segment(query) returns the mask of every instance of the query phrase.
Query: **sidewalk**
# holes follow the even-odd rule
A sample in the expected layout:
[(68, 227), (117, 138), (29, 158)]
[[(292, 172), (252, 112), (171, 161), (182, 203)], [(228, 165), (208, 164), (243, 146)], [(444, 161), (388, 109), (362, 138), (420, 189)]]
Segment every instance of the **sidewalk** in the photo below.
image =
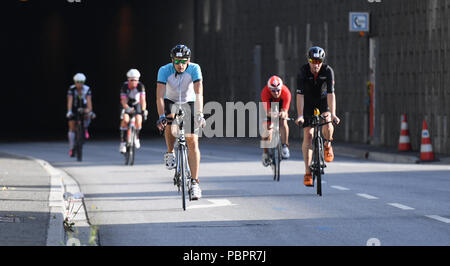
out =
[(435, 154), (436, 160), (434, 161), (420, 161), (420, 151), (399, 151), (395, 148), (371, 145), (367, 144), (345, 143), (336, 142), (332, 145), (337, 156), (341, 155), (349, 157), (365, 159), (373, 161), (376, 161), (392, 163), (409, 163), (432, 164), (450, 164), (450, 156), (438, 154)]
[[(82, 195), (76, 182), (63, 171), (54, 168), (48, 163), (39, 159), (0, 152), (0, 246), (54, 246), (77, 245), (98, 245), (97, 235), (89, 223), (83, 200), (75, 198), (77, 194)], [(62, 223), (68, 217), (68, 223)]]
[(49, 196), (50, 194), (50, 178), (47, 172), (37, 163), (29, 159), (8, 154), (0, 153), (0, 246), (45, 246), (47, 242), (47, 234), (50, 218)]

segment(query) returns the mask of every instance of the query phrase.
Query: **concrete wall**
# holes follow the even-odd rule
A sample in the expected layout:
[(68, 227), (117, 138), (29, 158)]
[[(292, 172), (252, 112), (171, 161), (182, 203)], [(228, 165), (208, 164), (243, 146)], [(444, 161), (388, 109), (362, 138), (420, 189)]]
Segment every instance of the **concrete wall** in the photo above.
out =
[[(398, 143), (401, 114), (407, 113), (413, 150), (420, 149), (422, 120), (426, 119), (432, 139), (434, 151), (447, 154), (450, 146), (448, 117), (450, 113), (450, 106), (446, 104), (450, 99), (450, 90), (445, 88), (449, 80), (448, 69), (450, 64), (448, 52), (450, 0), (400, 0), (375, 3), (358, 0), (285, 0), (281, 1), (269, 0), (196, 0), (195, 5), (195, 60), (202, 65), (205, 81), (205, 100), (218, 102), (259, 101), (259, 93), (271, 74), (279, 74), (294, 94), (296, 87), (296, 77), (299, 67), (306, 62), (305, 53), (310, 46), (319, 45), (327, 50), (327, 62), (335, 69), (336, 81), (337, 112), (343, 121), (336, 131), (335, 139), (352, 142), (377, 144), (396, 147)], [(375, 38), (377, 47), (375, 55), (376, 65), (375, 93), (376, 99), (374, 137), (369, 136), (369, 121), (367, 83), (370, 79), (369, 56), (369, 38)], [(371, 34), (363, 36), (349, 31), (348, 12), (371, 12)], [(296, 115), (294, 101), (291, 106), (291, 116)], [(296, 138), (301, 134), (296, 130), (292, 130), (292, 136)]]

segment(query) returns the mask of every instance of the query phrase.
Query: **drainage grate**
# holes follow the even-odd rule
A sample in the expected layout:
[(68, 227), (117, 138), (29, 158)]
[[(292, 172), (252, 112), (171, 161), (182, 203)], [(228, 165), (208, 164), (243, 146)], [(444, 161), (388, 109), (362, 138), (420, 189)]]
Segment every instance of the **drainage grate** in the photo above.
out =
[(22, 219), (18, 217), (0, 217), (0, 223), (18, 223), (22, 222)]

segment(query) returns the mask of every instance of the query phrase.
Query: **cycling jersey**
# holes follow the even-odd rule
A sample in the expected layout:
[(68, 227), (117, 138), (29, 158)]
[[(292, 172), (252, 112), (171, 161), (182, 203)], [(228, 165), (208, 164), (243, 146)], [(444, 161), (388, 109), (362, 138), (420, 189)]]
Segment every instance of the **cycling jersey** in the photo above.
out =
[(73, 97), (72, 110), (73, 111), (80, 107), (82, 108), (86, 108), (87, 106), (87, 96), (91, 96), (91, 90), (89, 86), (83, 84), (83, 86), (81, 90), (81, 93), (79, 93), (75, 85), (71, 85), (68, 91), (67, 95)]
[(279, 102), (279, 106), (280, 110), (282, 109), (286, 111), (288, 111), (290, 106), (291, 100), (291, 93), (288, 87), (284, 85), (283, 86), (281, 92), (281, 94), (279, 98), (275, 98), (272, 96), (270, 88), (267, 86), (264, 88), (261, 94), (261, 99), (264, 104), (265, 109), (268, 111), (271, 109), (271, 103), (274, 102)]
[(178, 103), (194, 102), (196, 98), (193, 84), (198, 81), (202, 80), (202, 76), (201, 69), (199, 65), (191, 62), (183, 73), (177, 73), (172, 63), (166, 65), (161, 67), (158, 72), (157, 82), (166, 85), (166, 90), (164, 98), (172, 101)]
[(130, 107), (133, 106), (140, 104), (141, 95), (145, 97), (146, 94), (144, 85), (140, 82), (137, 83), (139, 84), (135, 87), (137, 88), (130, 89), (128, 83), (128, 81), (125, 81), (121, 89), (121, 95), (120, 93), (121, 98), (127, 98), (127, 103)]
[(330, 66), (323, 64), (317, 76), (314, 76), (311, 72), (309, 64), (304, 64), (301, 68), (300, 72), (298, 76), (297, 85), (297, 94), (304, 95), (304, 106), (303, 115), (306, 117), (312, 116), (315, 108), (319, 108), (321, 113), (328, 112), (329, 110), (327, 100), (327, 94), (334, 93), (334, 86), (335, 82), (334, 77), (334, 71)]

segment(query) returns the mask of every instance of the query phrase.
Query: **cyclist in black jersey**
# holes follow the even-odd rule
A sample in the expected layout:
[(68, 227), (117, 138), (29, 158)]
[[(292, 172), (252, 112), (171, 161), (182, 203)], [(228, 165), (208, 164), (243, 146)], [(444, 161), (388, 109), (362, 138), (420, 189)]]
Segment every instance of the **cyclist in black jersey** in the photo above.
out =
[(136, 120), (136, 133), (135, 146), (138, 150), (140, 147), (140, 140), (139, 135), (142, 128), (142, 121), (147, 119), (148, 112), (147, 109), (146, 97), (145, 88), (144, 84), (139, 81), (141, 74), (137, 69), (130, 69), (127, 73), (128, 82), (127, 80), (122, 86), (120, 95), (121, 99), (122, 113), (121, 111), (120, 137), (121, 141), (120, 146), (120, 152), (125, 154), (126, 150), (126, 143), (125, 139), (128, 128), (128, 124), (130, 120), (129, 113), (134, 113)]
[[(297, 80), (297, 107), (298, 117), (295, 122), (303, 125), (303, 131), (304, 135), (302, 149), (305, 165), (304, 185), (308, 186), (312, 186), (313, 182), (310, 170), (310, 166), (312, 158), (312, 145), (313, 129), (310, 124), (315, 107), (319, 109), (321, 114), (326, 116), (327, 121), (333, 121), (337, 124), (341, 121), (336, 115), (336, 108), (334, 71), (329, 65), (323, 63), (325, 56), (325, 51), (317, 45), (309, 49), (307, 58), (309, 62), (302, 66)], [(325, 161), (329, 162), (333, 161), (334, 156), (331, 144), (334, 129), (333, 124), (329, 123), (322, 128), (322, 132), (325, 139)]]
[(92, 119), (95, 119), (95, 115), (93, 111), (92, 96), (91, 90), (89, 86), (85, 85), (86, 77), (83, 73), (77, 73), (73, 78), (74, 84), (70, 86), (67, 95), (67, 112), (66, 116), (68, 120), (68, 137), (70, 149), (69, 152), (69, 156), (74, 157), (75, 155), (73, 150), (75, 141), (75, 115), (78, 108), (84, 108), (85, 117), (84, 120), (85, 135), (85, 139), (88, 139), (89, 137), (88, 127)]

